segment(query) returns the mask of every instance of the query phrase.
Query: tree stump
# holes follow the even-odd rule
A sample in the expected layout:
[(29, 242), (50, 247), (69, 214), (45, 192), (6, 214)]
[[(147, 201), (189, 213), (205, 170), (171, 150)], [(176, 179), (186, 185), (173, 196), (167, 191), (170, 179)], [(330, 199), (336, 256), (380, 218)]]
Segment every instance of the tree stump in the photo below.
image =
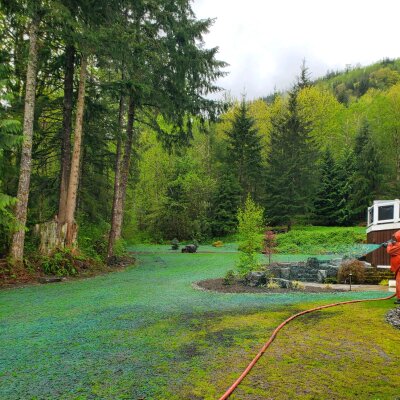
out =
[[(66, 246), (67, 238), (68, 224), (59, 224), (56, 218), (52, 220), (41, 224), (36, 224), (35, 227), (34, 234), (38, 236), (40, 241), (39, 246), (39, 250), (40, 254), (45, 255), (51, 255), (55, 250), (60, 249), (64, 249)], [(72, 237), (73, 248), (76, 248), (78, 227), (76, 223), (73, 223), (70, 230)]]

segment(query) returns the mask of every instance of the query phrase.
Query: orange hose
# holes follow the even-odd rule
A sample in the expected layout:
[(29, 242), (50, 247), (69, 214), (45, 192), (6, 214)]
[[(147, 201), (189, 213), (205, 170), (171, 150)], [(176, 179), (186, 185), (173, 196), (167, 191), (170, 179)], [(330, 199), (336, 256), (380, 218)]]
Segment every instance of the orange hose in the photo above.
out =
[(335, 303), (321, 306), (309, 309), (298, 313), (293, 315), (280, 324), (273, 332), (271, 336), (258, 353), (243, 372), (239, 377), (225, 393), (221, 396), (219, 400), (224, 400), (228, 398), (248, 374), (263, 354), (271, 344), (277, 335), (280, 330), (288, 323), (296, 318), (300, 316), (314, 311), (346, 304), (370, 301), (376, 301), (387, 300), (392, 298), (396, 295), (387, 296), (389, 297), (369, 299), (353, 300)]

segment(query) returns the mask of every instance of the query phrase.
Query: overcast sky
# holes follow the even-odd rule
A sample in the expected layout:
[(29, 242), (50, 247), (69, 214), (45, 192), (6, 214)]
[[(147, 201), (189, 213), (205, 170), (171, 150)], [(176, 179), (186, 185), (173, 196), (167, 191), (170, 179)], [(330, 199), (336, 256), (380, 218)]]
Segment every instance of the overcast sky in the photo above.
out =
[(244, 92), (249, 100), (272, 93), (275, 87), (279, 90), (285, 90), (294, 82), (304, 58), (313, 78), (322, 76), (329, 70), (344, 69), (347, 64), (355, 65), (359, 63), (364, 66), (387, 57), (394, 58), (400, 57), (400, 0), (318, 0), (193, 0), (192, 6), (198, 18), (216, 18), (215, 22), (205, 39), (206, 47), (219, 47), (219, 58), (230, 64), (227, 70), (230, 74), (217, 83), (237, 98)]

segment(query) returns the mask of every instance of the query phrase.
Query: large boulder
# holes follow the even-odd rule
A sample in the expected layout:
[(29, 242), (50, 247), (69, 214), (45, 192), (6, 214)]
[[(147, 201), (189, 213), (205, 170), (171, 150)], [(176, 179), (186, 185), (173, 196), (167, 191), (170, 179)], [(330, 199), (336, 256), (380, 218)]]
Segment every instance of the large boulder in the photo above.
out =
[(266, 283), (266, 277), (265, 272), (257, 271), (251, 271), (253, 272), (249, 272), (246, 276), (246, 281), (247, 285), (253, 287), (262, 285)]
[(291, 268), (289, 267), (285, 267), (287, 268), (280, 268), (280, 277), (283, 279), (289, 280), (291, 275)]
[(278, 278), (270, 278), (270, 282), (271, 281), (279, 285), (280, 288), (282, 288), (286, 289), (291, 288), (291, 281), (286, 279)]
[(327, 270), (318, 270), (317, 275), (317, 282), (322, 283), (324, 283), (327, 277)]
[(182, 248), (181, 252), (184, 253), (196, 253), (197, 249), (197, 246), (194, 244), (191, 244), (187, 245), (183, 248)]

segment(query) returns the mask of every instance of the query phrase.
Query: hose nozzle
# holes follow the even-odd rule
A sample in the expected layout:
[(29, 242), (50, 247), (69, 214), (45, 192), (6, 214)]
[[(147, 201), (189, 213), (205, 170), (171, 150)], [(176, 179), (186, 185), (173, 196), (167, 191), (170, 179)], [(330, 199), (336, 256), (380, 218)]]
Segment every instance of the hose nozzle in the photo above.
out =
[(381, 246), (385, 248), (390, 244), (392, 244), (396, 242), (392, 239), (391, 239), (387, 241), (382, 243)]

